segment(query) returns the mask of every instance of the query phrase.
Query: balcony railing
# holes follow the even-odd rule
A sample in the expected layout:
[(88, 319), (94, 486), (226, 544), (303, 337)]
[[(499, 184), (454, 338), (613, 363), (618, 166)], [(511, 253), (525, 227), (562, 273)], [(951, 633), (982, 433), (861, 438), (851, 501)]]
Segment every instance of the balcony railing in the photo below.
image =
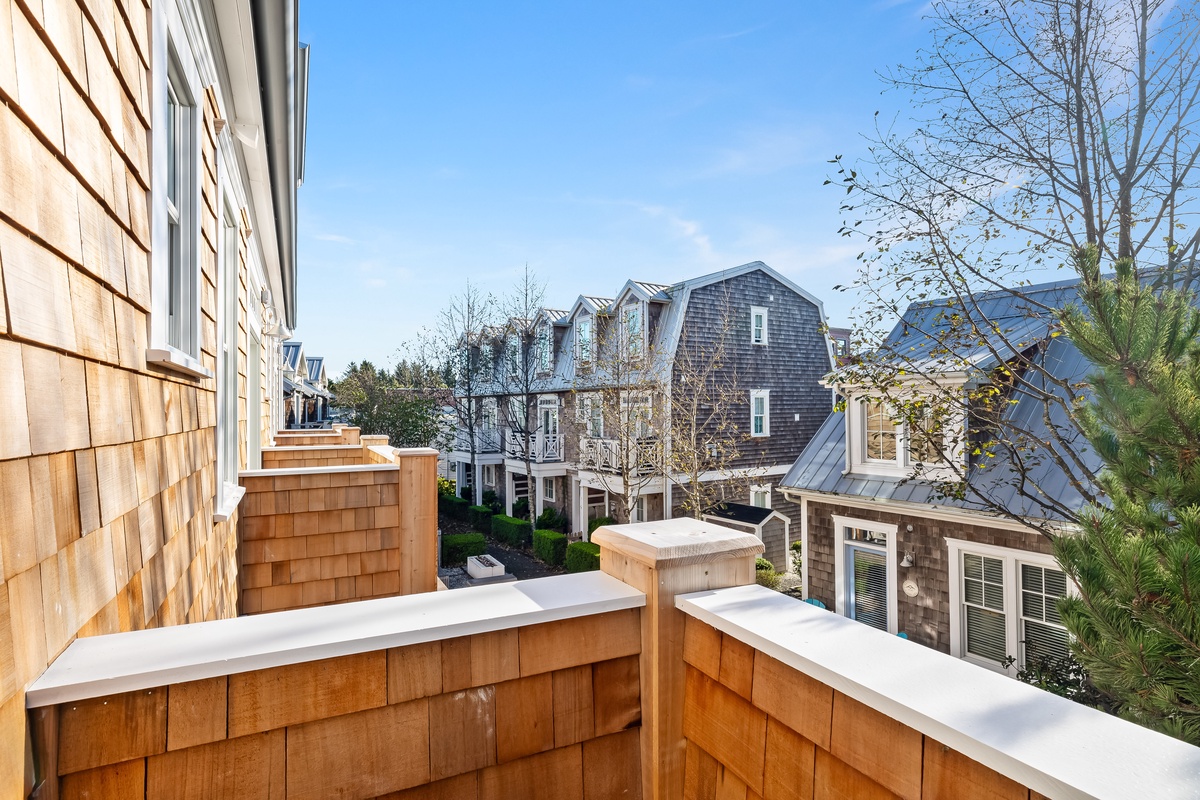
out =
[(580, 443), (579, 460), (580, 466), (593, 470), (615, 472), (625, 471), (622, 465), (629, 465), (629, 471), (640, 474), (646, 474), (654, 471), (658, 462), (659, 440), (655, 437), (646, 437), (624, 442), (620, 440), (594, 437), (582, 437)]
[[(498, 429), (488, 429), (486, 430), (476, 430), (475, 435), (476, 446), (475, 453), (500, 453), (500, 437)], [(470, 438), (467, 432), (461, 430), (456, 432), (454, 449), (461, 452), (467, 452), (471, 451)]]
[(564, 454), (564, 435), (540, 433), (529, 435), (513, 430), (508, 430), (506, 438), (505, 455), (510, 458), (522, 459), (526, 457), (525, 444), (528, 438), (530, 442), (529, 457), (536, 463), (553, 462), (562, 461)]

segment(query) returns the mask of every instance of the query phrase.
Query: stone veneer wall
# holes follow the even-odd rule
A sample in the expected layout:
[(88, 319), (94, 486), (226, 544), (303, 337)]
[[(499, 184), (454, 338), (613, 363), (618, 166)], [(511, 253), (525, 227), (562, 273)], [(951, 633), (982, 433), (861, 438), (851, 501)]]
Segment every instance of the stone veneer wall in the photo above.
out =
[(978, 763), (907, 726), (770, 657), (690, 616), (686, 623), (684, 653), (687, 669), (683, 723), (687, 740), (684, 800), (807, 800), (811, 798), (841, 798), (863, 800), (902, 798), (989, 798), (993, 800), (1044, 800), (1043, 796)]
[(464, 800), (632, 800), (641, 796), (639, 663), (641, 610), (632, 609), (159, 687), (51, 707), (42, 718), (57, 726), (57, 769), (62, 800), (86, 797), (184, 799), (218, 797), (257, 798), (454, 798)]
[[(819, 599), (831, 610), (835, 610), (835, 547), (837, 543), (831, 514), (898, 525), (897, 554), (912, 551), (916, 566), (901, 570), (896, 593), (898, 631), (906, 632), (910, 639), (943, 652), (949, 653), (949, 554), (944, 539), (947, 537), (1046, 554), (1052, 553), (1048, 539), (1033, 532), (966, 524), (808, 500), (807, 504), (809, 596)], [(903, 580), (914, 578), (919, 586), (919, 595), (909, 598), (901, 589)], [(794, 539), (799, 539), (800, 531), (794, 521), (792, 534)]]

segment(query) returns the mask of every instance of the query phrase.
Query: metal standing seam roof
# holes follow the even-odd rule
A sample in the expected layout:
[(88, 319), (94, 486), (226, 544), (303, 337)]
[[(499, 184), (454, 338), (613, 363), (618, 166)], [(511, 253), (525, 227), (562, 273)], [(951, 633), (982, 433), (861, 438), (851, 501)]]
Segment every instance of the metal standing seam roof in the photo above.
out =
[[(1058, 467), (1049, 451), (1051, 427), (1089, 462), (1089, 467), (1099, 469), (1100, 461), (1062, 406), (1046, 403), (1029, 394), (1018, 392), (1004, 415), (1046, 445), (1042, 452), (1024, 453), (1025, 473), (1023, 477), (1013, 466), (1013, 454), (999, 450), (993, 458), (972, 455), (968, 468), (968, 492), (963, 499), (942, 497), (935, 482), (912, 478), (846, 473), (846, 424), (844, 412), (835, 412), (827, 418), (780, 483), (782, 487), (825, 494), (984, 511), (981, 492), (1019, 515), (1044, 518), (1050, 513), (1017, 490), (1023, 484), (1071, 508), (1083, 507), (1084, 499), (1071, 484), (1069, 475)], [(1009, 337), (1031, 345), (1050, 336), (1050, 322), (1044, 310), (1032, 320), (1030, 310), (1010, 291), (981, 294), (980, 312), (990, 313)], [(947, 325), (937, 317), (948, 309), (947, 303), (935, 301), (911, 305), (887, 339), (891, 349), (928, 366), (928, 348), (920, 342)], [(1074, 383), (1085, 382), (1093, 366), (1066, 337), (1051, 337), (1035, 356), (1035, 362), (1056, 379)], [(1020, 293), (1059, 309), (1076, 298), (1075, 280), (1023, 288)], [(996, 350), (1003, 357), (1005, 349), (996, 337), (972, 351), (966, 349), (953, 355), (983, 370), (993, 365)], [(1064, 398), (1063, 390), (1056, 385), (1043, 388), (1050, 394)], [(1030, 370), (1027, 381), (1045, 380), (1037, 370)], [(911, 350), (903, 348), (907, 338), (914, 340)]]
[(323, 365), (323, 357), (310, 357), (306, 359), (307, 372), (309, 381), (314, 382), (319, 381)]
[(302, 342), (294, 341), (288, 341), (283, 343), (283, 358), (288, 368), (293, 371), (297, 370), (298, 362), (298, 358), (302, 350)]

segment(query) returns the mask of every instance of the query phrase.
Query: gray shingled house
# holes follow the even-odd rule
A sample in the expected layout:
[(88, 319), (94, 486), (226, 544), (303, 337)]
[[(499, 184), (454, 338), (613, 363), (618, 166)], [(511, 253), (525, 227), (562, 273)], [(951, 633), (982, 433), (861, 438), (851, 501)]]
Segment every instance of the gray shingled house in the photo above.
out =
[[(1065, 577), (1052, 557), (1048, 535), (1069, 526), (1070, 513), (1084, 505), (1091, 488), (1077, 477), (1098, 468), (1098, 460), (1068, 416), (1069, 405), (1087, 394), (1088, 361), (1055, 328), (1055, 311), (1077, 298), (1075, 280), (980, 294), (967, 301), (945, 299), (911, 304), (876, 356), (840, 367), (824, 380), (841, 396), (840, 409), (827, 418), (781, 482), (781, 493), (797, 507), (806, 596), (825, 604), (832, 611), (997, 670), (1018, 668), (1033, 654), (1056, 655), (1065, 652), (1066, 632), (1057, 619), (1055, 599), (1068, 589)], [(943, 398), (941, 418), (920, 432), (919, 410), (926, 395)], [(887, 380), (866, 380), (885, 366)], [(980, 397), (994, 398), (984, 411)]]
[[(586, 533), (588, 520), (606, 516), (645, 522), (682, 515), (682, 477), (667, 458), (673, 445), (660, 422), (686, 393), (706, 390), (689, 384), (683, 363), (698, 364), (719, 346), (725, 349), (720, 369), (705, 378), (733, 391), (729, 423), (718, 435), (738, 443), (735, 457), (721, 458), (723, 444), (710, 444), (715, 468), (703, 471), (699, 481), (719, 483), (718, 498), (730, 502), (769, 507), (780, 502), (775, 485), (830, 412), (833, 393), (819, 382), (834, 364), (820, 301), (760, 261), (670, 285), (629, 281), (611, 298), (581, 295), (565, 310), (543, 309), (531, 320), (513, 320), (493, 333), (483, 357), (491, 381), (478, 401), (477, 475), (471, 475), (469, 450), (461, 431), (451, 458), (460, 487), (480, 481), (484, 489), (496, 491), (509, 511), (518, 500), (528, 497), (537, 513), (552, 507), (568, 516), (571, 531)], [(534, 364), (534, 373), (517, 392), (511, 377)], [(617, 477), (631, 458), (643, 465), (623, 481)], [(630, 432), (630, 419), (646, 421)]]

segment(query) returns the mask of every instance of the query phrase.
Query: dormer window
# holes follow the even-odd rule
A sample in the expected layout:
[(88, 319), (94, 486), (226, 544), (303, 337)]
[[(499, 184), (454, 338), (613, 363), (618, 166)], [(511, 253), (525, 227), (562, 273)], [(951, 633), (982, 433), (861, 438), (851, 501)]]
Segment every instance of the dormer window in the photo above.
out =
[(643, 318), (643, 306), (639, 303), (631, 303), (624, 306), (622, 310), (623, 335), (626, 354), (632, 358), (640, 357), (644, 348), (643, 335), (644, 331)]
[(953, 479), (957, 477), (953, 469), (954, 463), (963, 461), (965, 428), (962, 409), (917, 396), (908, 399), (884, 400), (873, 398), (852, 398), (847, 407), (849, 466), (858, 472), (900, 475), (917, 473), (921, 477), (936, 479)]
[(539, 368), (542, 373), (550, 372), (552, 360), (552, 349), (553, 341), (551, 329), (549, 324), (544, 324), (539, 328), (538, 339), (538, 350)]
[(509, 374), (514, 377), (521, 374), (521, 349), (519, 336), (514, 334), (508, 337), (506, 341), (506, 350)]
[(577, 358), (579, 362), (584, 363), (590, 362), (592, 358), (593, 331), (592, 320), (591, 316), (581, 316), (576, 320), (575, 327)]

